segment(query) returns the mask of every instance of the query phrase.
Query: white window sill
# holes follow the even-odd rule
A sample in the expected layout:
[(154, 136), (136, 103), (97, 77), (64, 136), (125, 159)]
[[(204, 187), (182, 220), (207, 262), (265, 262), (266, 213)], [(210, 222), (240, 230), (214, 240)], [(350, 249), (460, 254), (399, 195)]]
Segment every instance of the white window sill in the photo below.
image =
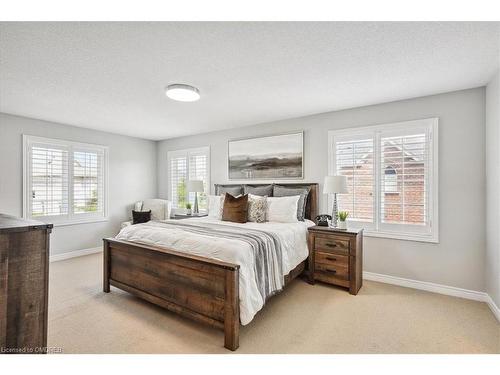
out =
[(407, 234), (388, 232), (379, 232), (367, 229), (362, 233), (367, 237), (383, 238), (390, 239), (395, 239), (400, 240), (420, 242), (433, 243), (439, 243), (439, 238), (436, 236), (432, 236), (413, 234)]
[(100, 218), (87, 218), (83, 219), (67, 220), (64, 221), (52, 220), (41, 217), (33, 217), (32, 220), (35, 220), (51, 224), (55, 227), (70, 226), (74, 225), (87, 224), (103, 222), (107, 222), (108, 218), (104, 217)]

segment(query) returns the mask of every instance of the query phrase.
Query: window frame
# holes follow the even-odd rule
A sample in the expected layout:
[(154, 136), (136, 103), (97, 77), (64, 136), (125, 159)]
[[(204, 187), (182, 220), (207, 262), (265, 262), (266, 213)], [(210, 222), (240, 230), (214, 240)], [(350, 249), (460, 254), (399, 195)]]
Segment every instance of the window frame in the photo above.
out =
[[(374, 143), (373, 210), (373, 222), (366, 222), (352, 219), (348, 219), (350, 226), (354, 228), (364, 228), (365, 236), (406, 240), (424, 242), (439, 243), (439, 221), (438, 210), (439, 206), (438, 153), (438, 118), (425, 118), (414, 120), (361, 127), (348, 128), (328, 131), (328, 171), (330, 175), (336, 175), (335, 144), (337, 138), (355, 138), (371, 134)], [(426, 209), (428, 210), (427, 216), (429, 223), (425, 230), (417, 224), (396, 224), (382, 223), (381, 214), (382, 210), (381, 187), (381, 182), (383, 178), (381, 170), (381, 138), (392, 135), (402, 135), (414, 133), (416, 128), (425, 131), (429, 145), (428, 156), (428, 165), (426, 165), (426, 174), (427, 184), (425, 188)], [(328, 194), (327, 203), (330, 208), (333, 203), (333, 198)]]
[[(107, 146), (64, 140), (63, 139), (49, 138), (23, 134), (23, 218), (53, 223), (56, 226), (74, 225), (79, 224), (101, 222), (108, 221), (108, 161), (108, 148)], [(68, 183), (68, 213), (63, 215), (58, 215), (32, 216), (31, 192), (32, 180), (31, 172), (32, 166), (32, 162), (30, 156), (31, 147), (37, 144), (61, 148), (67, 150), (68, 154), (67, 179)], [(102, 153), (102, 184), (103, 182), (102, 212), (90, 213), (74, 213), (74, 208), (73, 195), (74, 191), (73, 180), (74, 160), (73, 155), (74, 151), (86, 151)]]
[[(172, 196), (171, 173), (171, 158), (182, 156), (186, 157), (186, 181), (189, 180), (190, 171), (189, 168), (189, 158), (191, 154), (205, 154), (207, 158), (206, 165), (207, 165), (206, 178), (206, 189), (205, 193), (207, 196), (210, 195), (211, 189), (211, 184), (210, 180), (211, 174), (211, 166), (210, 162), (211, 158), (211, 151), (210, 146), (202, 146), (202, 147), (182, 149), (176, 150), (167, 151), (167, 167), (168, 179), (167, 194), (168, 200), (172, 201), (172, 205), (174, 201)], [(172, 206), (172, 211), (175, 215), (175, 213), (185, 212), (187, 210), (184, 208), (175, 208)], [(200, 208), (200, 213), (204, 213), (208, 212), (208, 206), (205, 210)]]

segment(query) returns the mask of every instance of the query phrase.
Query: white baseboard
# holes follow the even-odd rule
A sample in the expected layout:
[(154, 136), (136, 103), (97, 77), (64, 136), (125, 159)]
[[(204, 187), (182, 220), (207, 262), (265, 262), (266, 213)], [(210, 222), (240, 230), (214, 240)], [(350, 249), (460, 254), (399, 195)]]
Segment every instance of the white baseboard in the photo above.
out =
[(497, 319), (500, 323), (500, 310), (491, 297), (492, 296), (487, 295), (487, 298), (485, 302), (486, 302)]
[(68, 259), (97, 253), (102, 252), (102, 247), (95, 247), (97, 248), (92, 248), (73, 251), (60, 254), (51, 255), (49, 259), (50, 259), (50, 262), (54, 262)]
[(363, 271), (363, 277), (364, 279), (411, 288), (446, 295), (468, 299), (487, 303), (493, 313), (500, 323), (500, 315), (498, 307), (487, 293), (470, 290), (449, 286), (416, 280), (369, 272)]

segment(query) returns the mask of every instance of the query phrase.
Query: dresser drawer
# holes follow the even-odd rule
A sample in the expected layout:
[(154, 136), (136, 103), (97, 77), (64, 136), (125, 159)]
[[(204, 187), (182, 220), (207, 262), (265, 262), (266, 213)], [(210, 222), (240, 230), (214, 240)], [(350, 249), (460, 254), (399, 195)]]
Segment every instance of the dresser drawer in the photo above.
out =
[(350, 242), (348, 238), (332, 238), (332, 236), (324, 236), (316, 235), (314, 243), (314, 249), (319, 251), (328, 252), (338, 252), (342, 253), (349, 254), (349, 242)]
[(350, 285), (350, 279), (340, 278), (331, 273), (318, 271), (314, 273), (314, 279), (323, 282), (335, 285), (343, 286), (348, 288)]
[(349, 263), (349, 256), (329, 253), (322, 252), (318, 251), (315, 251), (314, 256), (315, 262), (318, 263), (329, 265), (336, 265), (346, 267), (348, 267)]
[(349, 280), (349, 267), (346, 265), (341, 265), (327, 264), (315, 262), (315, 272), (321, 273), (337, 278), (335, 279)]

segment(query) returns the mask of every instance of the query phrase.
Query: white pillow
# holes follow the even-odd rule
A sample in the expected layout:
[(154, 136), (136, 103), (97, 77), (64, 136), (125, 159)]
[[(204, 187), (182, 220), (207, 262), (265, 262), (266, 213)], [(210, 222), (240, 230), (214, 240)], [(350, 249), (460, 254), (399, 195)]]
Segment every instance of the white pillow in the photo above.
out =
[(268, 197), (267, 200), (268, 209), (267, 210), (267, 220), (271, 222), (298, 222), (297, 215), (297, 207), (300, 195), (295, 196), (277, 197)]
[(222, 220), (223, 207), (224, 197), (223, 195), (219, 196), (220, 195), (209, 195), (208, 198), (208, 217), (214, 218), (220, 220)]

